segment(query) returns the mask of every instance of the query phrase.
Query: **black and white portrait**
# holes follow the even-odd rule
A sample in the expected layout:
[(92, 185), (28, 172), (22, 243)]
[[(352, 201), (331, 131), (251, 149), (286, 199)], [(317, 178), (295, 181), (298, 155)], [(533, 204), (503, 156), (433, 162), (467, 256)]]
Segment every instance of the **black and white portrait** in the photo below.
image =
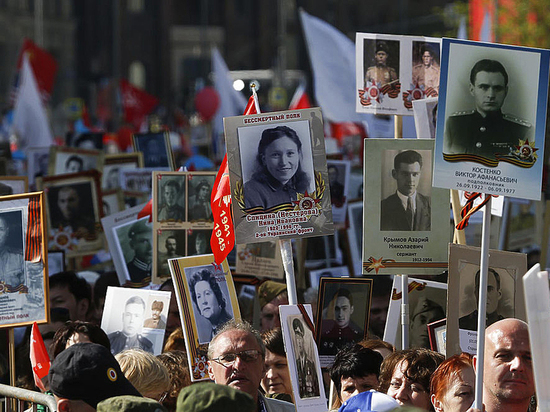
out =
[(150, 195), (152, 188), (152, 169), (138, 169), (134, 170), (130, 169), (122, 169), (118, 172), (120, 173), (120, 184), (122, 189), (127, 191), (140, 192), (148, 193)]
[(242, 174), (244, 186), (244, 202), (247, 210), (260, 211), (267, 211), (277, 206), (290, 203), (297, 200), (298, 194), (313, 193), (315, 189), (315, 182), (309, 121), (298, 121), (287, 124), (275, 124), (238, 128), (238, 137)]
[(294, 358), (298, 387), (298, 396), (302, 399), (320, 397), (320, 391), (319, 380), (317, 372), (318, 368), (316, 362), (313, 335), (304, 320), (302, 315), (290, 316), (286, 319), (292, 342), (292, 352), (293, 356), (288, 359)]
[(310, 270), (309, 274), (310, 280), (310, 286), (319, 289), (320, 279), (323, 277), (335, 277), (333, 278), (349, 277), (350, 275), (348, 266), (337, 266), (335, 267), (331, 267), (313, 270)]
[(349, 197), (348, 192), (350, 169), (350, 161), (327, 160), (327, 166), (329, 181), (331, 200), (333, 211), (333, 222), (345, 222), (347, 207), (347, 202)]
[(48, 272), (49, 276), (60, 272), (65, 271), (65, 256), (64, 251), (48, 251)]
[(170, 277), (170, 272), (168, 263), (168, 259), (186, 256), (186, 234), (185, 230), (162, 230), (156, 235), (158, 236), (157, 243), (157, 271), (156, 273), (158, 277)]
[(229, 297), (229, 293), (225, 276), (222, 272), (215, 272), (213, 265), (185, 268), (185, 274), (189, 288), (193, 304), (193, 310), (195, 317), (198, 333), (198, 339), (199, 343), (208, 343), (223, 324), (233, 318), (233, 311)]
[(392, 150), (385, 150), (383, 154), (381, 184), (380, 231), (431, 231), (431, 163), (432, 155), (430, 150), (406, 150), (402, 151)]
[(84, 150), (59, 147), (54, 147), (52, 152), (50, 153), (49, 166), (49, 173), (55, 175), (61, 174), (78, 173), (93, 169), (102, 170), (103, 164), (103, 157), (102, 152), (95, 150)]
[(412, 64), (412, 82), (415, 87), (423, 88), (425, 92), (429, 87), (435, 90), (439, 90), (440, 74), (440, 43), (413, 41), (412, 44), (413, 49), (412, 52), (413, 57)]
[(349, 224), (349, 228), (347, 229), (348, 241), (351, 256), (353, 264), (354, 276), (361, 276), (362, 272), (362, 261), (363, 239), (363, 202), (354, 202), (348, 204)]
[(158, 219), (159, 222), (181, 222), (185, 221), (185, 175), (179, 176), (171, 176), (159, 175), (162, 177), (157, 182), (158, 187), (157, 192), (158, 196), (156, 200), (157, 201)]
[(108, 216), (112, 214), (117, 213), (124, 209), (124, 204), (122, 192), (119, 188), (118, 190), (114, 190), (103, 192), (102, 197), (103, 216)]
[(83, 133), (76, 137), (77, 138), (72, 139), (71, 146), (78, 148), (92, 150), (103, 150), (103, 133)]
[(35, 148), (29, 148), (27, 154), (27, 174), (29, 179), (29, 183), (31, 186), (34, 185), (36, 177), (42, 177), (48, 175), (48, 170), (50, 151), (50, 147), (39, 147)]
[(145, 134), (133, 134), (135, 150), (143, 153), (144, 167), (149, 168), (154, 168), (158, 170), (173, 170), (171, 148), (167, 133), (147, 133)]
[(126, 264), (125, 269), (127, 279), (133, 282), (142, 282), (147, 278), (151, 278), (152, 254), (152, 226), (148, 221), (149, 217), (147, 217), (121, 225), (113, 228), (118, 251), (123, 257)]
[(22, 222), (22, 210), (13, 210), (0, 213), (0, 273), (2, 273), (2, 279), (6, 284), (14, 288), (20, 285), (26, 285), (24, 257), (24, 248)]
[(193, 229), (187, 231), (187, 256), (192, 256), (205, 254), (212, 253), (210, 242), (212, 230), (201, 230)]
[(28, 192), (28, 181), (26, 176), (0, 176), (0, 196), (3, 196), (17, 194), (22, 194)]
[(214, 175), (210, 176), (202, 175), (195, 175), (191, 174), (188, 179), (188, 220), (192, 222), (195, 221), (212, 221), (213, 219), (211, 204), (211, 194), (215, 179)]

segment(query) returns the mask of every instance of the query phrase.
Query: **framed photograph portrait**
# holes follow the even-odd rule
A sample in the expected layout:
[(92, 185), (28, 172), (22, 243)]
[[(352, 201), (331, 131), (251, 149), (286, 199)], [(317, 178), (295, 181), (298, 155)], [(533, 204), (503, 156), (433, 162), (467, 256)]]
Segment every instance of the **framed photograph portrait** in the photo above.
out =
[(350, 256), (355, 277), (362, 276), (362, 262), (363, 238), (363, 201), (359, 202), (348, 203), (349, 228), (347, 230), (347, 234)]
[(186, 185), (187, 175), (179, 172), (153, 172), (153, 221), (159, 228), (185, 228), (186, 214)]
[(92, 150), (98, 150), (103, 151), (103, 141), (104, 133), (96, 132), (91, 132), (87, 133), (82, 133), (76, 136), (72, 135), (68, 146), (78, 148)]
[(397, 272), (404, 274), (438, 274), (447, 267), (447, 246), (450, 236), (449, 216), (450, 212), (449, 191), (431, 187), (433, 151), (434, 141), (427, 139), (366, 139), (365, 144), (363, 234), (369, 234), (363, 237), (363, 273), (390, 274)]
[(438, 98), (436, 97), (417, 100), (413, 100), (413, 106), (414, 118), (417, 137), (420, 138), (428, 138), (435, 139), (437, 119)]
[(186, 242), (187, 238), (186, 234), (186, 230), (182, 229), (178, 230), (170, 229), (155, 229), (156, 234), (153, 238), (153, 263), (152, 282), (155, 284), (160, 284), (170, 277), (170, 272), (168, 262), (169, 259), (183, 257), (187, 256), (186, 251)]
[[(447, 302), (447, 284), (443, 283), (412, 278), (408, 278), (409, 284), (408, 290), (409, 304), (409, 348), (430, 348), (430, 342), (427, 324), (446, 318)], [(402, 349), (401, 318), (402, 290), (401, 286), (402, 280), (400, 276), (395, 276), (392, 291), (385, 331), (383, 340), (392, 343), (398, 349)]]
[(112, 214), (117, 213), (125, 209), (124, 197), (121, 189), (105, 191), (102, 194), (102, 200), (103, 216), (107, 216)]
[(294, 402), (298, 410), (326, 410), (326, 399), (320, 366), (320, 362), (316, 344), (314, 339), (312, 319), (311, 305), (304, 304), (307, 320), (296, 305), (283, 305), (279, 306), (284, 345), (286, 349), (288, 364), (294, 397)]
[(138, 213), (144, 208), (145, 204), (141, 204), (122, 211), (105, 217), (101, 220), (105, 233), (112, 259), (121, 285), (132, 284), (147, 286), (151, 279), (151, 273), (153, 254), (153, 230), (152, 226), (148, 221), (148, 217), (137, 220)]
[(47, 262), (45, 218), (43, 192), (7, 196), (0, 198), (0, 272), (2, 276), (0, 284), (1, 293), (2, 314), (0, 321), (0, 327), (10, 327), (30, 325), (34, 322), (41, 323), (49, 323), (49, 308)]
[(175, 165), (168, 132), (161, 132), (159, 133), (148, 133), (134, 134), (133, 137), (134, 150), (137, 152), (143, 152), (143, 157), (144, 167), (149, 168), (153, 168), (156, 170), (164, 170), (171, 171), (175, 169)]
[(356, 33), (356, 84), (358, 92), (356, 96), (356, 108), (357, 112), (398, 115), (412, 115), (413, 101), (438, 96), (440, 73), (440, 39), (435, 38), (362, 33)]
[(224, 120), (230, 180), (233, 199), (232, 205), (236, 226), (236, 243), (246, 243), (285, 238), (306, 237), (333, 234), (332, 211), (325, 153), (322, 120), (320, 109), (309, 109), (279, 112), (275, 115), (260, 115), (231, 117)]
[(348, 189), (351, 166), (350, 161), (327, 160), (327, 166), (328, 172), (332, 206), (333, 221), (336, 223), (345, 223), (347, 208), (347, 204), (349, 197)]
[(309, 271), (310, 286), (319, 290), (320, 290), (320, 282), (321, 278), (325, 277), (340, 278), (346, 278), (350, 276), (349, 270), (348, 266), (339, 266), (337, 267), (330, 267), (319, 269)]
[(211, 237), (212, 233), (212, 229), (188, 229), (187, 232), (187, 256), (192, 256), (205, 254), (212, 253), (210, 242)]
[(437, 352), (442, 353), (444, 356), (446, 353), (445, 349), (446, 347), (446, 335), (447, 331), (446, 324), (446, 319), (443, 319), (427, 324), (430, 343), (430, 349)]
[(228, 319), (241, 319), (237, 296), (230, 271), (226, 260), (220, 265), (216, 265), (212, 254), (195, 257), (186, 257), (169, 260), (169, 264), (174, 286), (186, 342), (190, 373), (192, 381), (209, 380), (206, 353), (208, 345), (217, 328), (221, 327)]
[(269, 241), (260, 243), (250, 243), (241, 245), (237, 244), (236, 247), (237, 256), (236, 261), (236, 273), (242, 275), (248, 275), (261, 278), (284, 279), (284, 270), (280, 248), (277, 241)]
[(367, 336), (373, 280), (365, 278), (328, 278), (322, 277), (320, 281), (317, 321), (316, 327), (321, 367), (331, 366), (338, 351), (351, 342), (358, 342)]
[(62, 272), (66, 270), (65, 253), (63, 250), (58, 251), (48, 251), (48, 275), (50, 276), (57, 273)]
[(27, 193), (29, 191), (28, 182), (28, 176), (0, 176), (0, 196), (2, 196)]
[[(479, 292), (480, 248), (455, 244), (449, 244), (449, 270), (448, 283), (449, 287), (448, 308), (454, 308), (448, 311), (447, 322), (447, 356), (464, 351), (471, 353), (476, 352), (478, 301)], [(489, 250), (489, 267), (487, 277), (487, 326), (499, 320), (510, 317), (526, 320), (522, 278), (527, 270), (526, 254), (502, 251)]]
[(30, 187), (34, 187), (36, 177), (40, 177), (47, 176), (49, 167), (50, 147), (33, 147), (27, 149), (27, 174)]
[(120, 177), (120, 187), (125, 191), (139, 192), (146, 193), (151, 197), (152, 191), (152, 172), (157, 169), (149, 168), (141, 168), (133, 170), (129, 169), (123, 169), (119, 170)]
[[(536, 200), (540, 200), (546, 121), (550, 51), (539, 49), (490, 43), (483, 43), (452, 39), (442, 39), (442, 70), (437, 122), (434, 174), (433, 186)], [(487, 97), (487, 93), (495, 93), (494, 97)], [(487, 88), (486, 84), (494, 84), (493, 88)]]
[(136, 152), (132, 153), (112, 154), (105, 156), (102, 178), (102, 189), (107, 190), (113, 190), (121, 187), (120, 176), (120, 170), (134, 170), (143, 167), (143, 154), (140, 152)]
[(49, 230), (49, 250), (64, 250), (68, 258), (85, 254), (90, 254), (103, 248), (104, 244), (104, 238), (100, 222), (103, 212), (99, 173), (95, 169), (83, 173), (43, 177), (39, 183), (39, 188), (44, 190), (46, 198), (46, 212)]
[(116, 355), (126, 349), (139, 349), (158, 356), (162, 351), (171, 294), (172, 292), (108, 286), (101, 326), (109, 338), (112, 354)]
[(81, 149), (62, 146), (50, 146), (49, 166), (48, 171), (50, 176), (54, 175), (80, 173), (86, 171), (94, 169), (101, 172), (103, 170), (104, 156), (104, 152), (97, 150)]
[(187, 194), (188, 198), (187, 203), (187, 220), (196, 226), (202, 223), (208, 225), (213, 224), (213, 217), (210, 200), (216, 176), (216, 172), (194, 172), (187, 175), (187, 182), (188, 186)]
[(150, 194), (143, 192), (135, 191), (123, 190), (123, 196), (125, 208), (128, 209), (140, 204), (147, 203), (150, 198)]

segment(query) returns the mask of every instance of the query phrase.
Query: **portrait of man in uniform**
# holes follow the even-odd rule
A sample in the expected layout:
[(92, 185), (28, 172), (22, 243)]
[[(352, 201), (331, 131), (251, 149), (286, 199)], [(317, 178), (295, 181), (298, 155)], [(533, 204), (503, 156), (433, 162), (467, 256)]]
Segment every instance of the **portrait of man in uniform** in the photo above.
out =
[[(23, 253), (23, 244), (21, 228), (17, 231), (17, 223), (21, 223), (21, 211), (13, 211), (0, 214), (0, 273), (2, 273), (2, 279), (6, 284), (16, 288), (18, 285), (25, 284), (25, 277)], [(18, 247), (13, 246), (18, 245)]]
[(148, 328), (165, 329), (166, 327), (166, 317), (162, 314), (163, 308), (164, 310), (164, 305), (163, 301), (159, 300), (154, 300), (151, 306), (151, 317), (144, 321), (144, 327)]
[(418, 64), (414, 64), (417, 60), (413, 61), (412, 78), (413, 85), (428, 88), (430, 87), (439, 90), (440, 72), (440, 68), (436, 59), (437, 55), (434, 50), (435, 47), (440, 48), (437, 44), (424, 43), (420, 48), (419, 53), (421, 62)]
[(533, 133), (533, 127), (529, 122), (512, 114), (502, 112), (502, 108), (509, 90), (509, 79), (507, 71), (500, 61), (489, 59), (481, 59), (475, 63), (470, 72), (469, 93), (472, 97), (475, 109), (466, 111), (459, 111), (452, 114), (446, 119), (443, 152), (447, 154), (470, 154), (493, 160), (497, 159), (498, 155), (507, 155), (516, 150), (516, 146), (522, 141), (528, 140)]
[(292, 321), (292, 326), (291, 330), (294, 335), (295, 347), (296, 368), (298, 381), (299, 397), (303, 399), (321, 396), (320, 395), (319, 383), (315, 364), (312, 354), (309, 353), (307, 348), (311, 347), (310, 342), (312, 338), (311, 333), (306, 334), (303, 322), (298, 318), (294, 318)]
[[(399, 79), (398, 72), (395, 68), (388, 66), (388, 60), (390, 57), (390, 50), (386, 41), (377, 41), (375, 46), (373, 63), (375, 64), (368, 67), (365, 74), (365, 87), (368, 87), (368, 82), (380, 83), (380, 86), (393, 83)], [(397, 53), (397, 58), (399, 58), (399, 53)], [(364, 48), (368, 51), (368, 47)]]
[(132, 296), (126, 301), (122, 315), (122, 330), (111, 333), (108, 336), (111, 346), (111, 353), (115, 355), (120, 352), (127, 349), (140, 349), (153, 354), (153, 343), (148, 339), (140, 334), (144, 319), (145, 307), (145, 302), (140, 296)]
[(423, 169), (423, 160), (422, 155), (417, 151), (411, 150), (407, 150), (398, 153), (394, 158), (391, 174), (392, 178), (395, 179), (397, 187), (396, 192), (387, 197), (381, 201), (380, 218), (380, 231), (431, 231), (431, 206), (430, 197), (420, 193), (417, 189), (420, 182)]
[(130, 279), (133, 282), (141, 282), (146, 278), (151, 276), (152, 250), (152, 230), (147, 223), (147, 219), (141, 219), (134, 223), (130, 228), (128, 232), (128, 243), (129, 247), (133, 252), (133, 256), (130, 261), (127, 262), (127, 268)]
[(184, 198), (182, 188), (176, 179), (171, 179), (163, 183), (161, 191), (163, 202), (159, 207), (158, 218), (159, 221), (185, 221), (185, 208), (178, 203)]

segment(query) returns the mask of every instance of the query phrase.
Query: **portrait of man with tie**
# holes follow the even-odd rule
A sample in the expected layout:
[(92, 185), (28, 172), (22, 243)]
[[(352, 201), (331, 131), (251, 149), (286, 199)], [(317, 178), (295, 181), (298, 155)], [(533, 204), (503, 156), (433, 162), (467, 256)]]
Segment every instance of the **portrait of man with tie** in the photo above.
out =
[[(394, 158), (391, 174), (396, 183), (397, 187), (395, 192), (381, 201), (380, 220), (380, 231), (431, 231), (431, 205), (430, 196), (422, 194), (417, 190), (419, 186), (424, 168), (422, 155), (418, 151), (410, 150), (406, 150), (398, 153)], [(428, 172), (430, 169), (430, 164), (426, 165)]]

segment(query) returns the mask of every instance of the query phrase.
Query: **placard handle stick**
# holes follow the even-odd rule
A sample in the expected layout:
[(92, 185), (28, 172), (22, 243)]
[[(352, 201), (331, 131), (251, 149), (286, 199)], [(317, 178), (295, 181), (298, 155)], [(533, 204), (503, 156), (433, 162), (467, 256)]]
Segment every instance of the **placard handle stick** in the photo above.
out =
[(286, 276), (286, 281), (288, 294), (289, 304), (292, 305), (296, 305), (298, 304), (296, 288), (296, 283), (295, 278), (293, 261), (291, 239), (279, 239), (279, 243), (282, 257), (283, 265)]
[(499, 237), (499, 250), (504, 250), (506, 245), (508, 229), (508, 225), (510, 210), (511, 203), (508, 198), (504, 197), (502, 216)]
[(540, 265), (536, 263), (523, 277), (525, 303), (529, 328), (529, 334), (537, 397), (538, 410), (541, 412), (546, 412), (550, 411), (550, 352), (548, 347), (550, 340), (550, 292), (549, 288), (548, 271), (540, 272)]
[(16, 376), (15, 353), (15, 349), (14, 328), (9, 326), (8, 331), (9, 358), (10, 376), (10, 385), (15, 387), (16, 383)]
[(487, 281), (488, 273), (490, 228), (492, 196), (489, 195), (489, 199), (483, 209), (482, 237), (481, 244), (480, 269), (480, 274), (478, 312), (477, 345), (476, 351), (477, 357), (477, 370), (475, 382), (475, 395), (474, 408), (482, 410), (484, 359), (485, 336), (486, 322)]
[(451, 199), (453, 216), (455, 224), (454, 234), (454, 238), (455, 242), (462, 245), (466, 245), (466, 242), (464, 230), (460, 230), (456, 229), (456, 224), (461, 221), (460, 212), (461, 208), (458, 191), (452, 188), (451, 193)]

